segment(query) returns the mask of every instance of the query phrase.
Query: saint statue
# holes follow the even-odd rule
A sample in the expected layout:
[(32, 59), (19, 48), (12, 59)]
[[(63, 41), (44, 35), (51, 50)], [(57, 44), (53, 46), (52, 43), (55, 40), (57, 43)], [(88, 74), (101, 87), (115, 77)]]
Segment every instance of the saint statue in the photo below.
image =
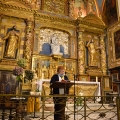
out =
[(41, 73), (42, 75), (41, 70), (41, 65), (39, 61), (37, 64), (36, 70), (35, 68), (37, 76), (40, 80), (41, 76)]
[(96, 56), (95, 58), (96, 52), (95, 45), (93, 40), (94, 39), (90, 40), (89, 41), (87, 44), (88, 49), (90, 56), (90, 66), (96, 66)]
[(17, 49), (18, 49), (19, 45), (19, 33), (16, 29), (16, 26), (13, 26), (12, 30), (9, 31), (3, 39), (4, 40), (6, 40), (5, 47), (5, 51), (4, 56), (10, 58), (15, 58)]
[(94, 10), (94, 5), (95, 7), (94, 2), (93, 0), (88, 0), (87, 5), (87, 14), (94, 14), (95, 13)]
[(55, 55), (62, 55), (64, 54), (60, 52), (60, 46), (58, 42), (58, 39), (55, 35), (54, 33), (51, 39), (51, 49), (52, 53), (50, 54)]

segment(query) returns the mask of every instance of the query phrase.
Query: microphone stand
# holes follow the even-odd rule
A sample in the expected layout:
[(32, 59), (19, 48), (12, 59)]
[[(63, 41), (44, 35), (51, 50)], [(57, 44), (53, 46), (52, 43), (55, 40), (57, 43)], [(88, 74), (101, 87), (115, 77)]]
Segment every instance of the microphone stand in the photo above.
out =
[(76, 76), (78, 75), (73, 74), (74, 78), (74, 120), (75, 120), (75, 102), (76, 104), (75, 100), (76, 102), (75, 91), (75, 86)]
[(74, 120), (75, 120), (75, 103), (76, 99), (75, 94), (75, 85), (76, 75), (74, 74), (73, 73), (74, 77)]

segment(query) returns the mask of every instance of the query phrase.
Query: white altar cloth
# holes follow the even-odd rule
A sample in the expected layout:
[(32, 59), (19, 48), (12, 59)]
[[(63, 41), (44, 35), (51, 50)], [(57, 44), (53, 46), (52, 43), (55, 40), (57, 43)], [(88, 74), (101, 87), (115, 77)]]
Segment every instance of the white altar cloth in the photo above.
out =
[[(95, 96), (101, 96), (100, 82), (95, 82), (81, 81), (76, 81), (75, 80), (75, 84), (83, 84), (90, 85), (88, 84), (94, 85), (98, 85), (98, 87), (96, 91), (95, 92)], [(38, 79), (39, 89), (41, 92), (42, 90), (42, 83), (45, 82), (50, 82), (50, 79), (40, 79), (39, 81)], [(70, 81), (70, 82), (74, 82), (74, 81)]]

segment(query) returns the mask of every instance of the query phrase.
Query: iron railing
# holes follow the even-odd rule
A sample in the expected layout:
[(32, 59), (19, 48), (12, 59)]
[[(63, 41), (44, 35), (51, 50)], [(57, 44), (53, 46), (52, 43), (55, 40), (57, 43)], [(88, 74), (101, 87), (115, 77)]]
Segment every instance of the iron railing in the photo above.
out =
[(17, 96), (13, 95), (0, 94), (0, 120), (17, 120), (25, 118), (37, 118), (43, 120), (54, 120), (54, 106), (55, 100), (53, 103), (53, 97), (60, 97), (64, 99), (66, 99), (65, 116), (64, 120), (120, 120), (120, 97), (118, 96), (92, 96), (94, 97), (88, 96), (66, 96), (68, 95), (60, 96), (51, 96), (53, 95), (47, 96), (42, 96), (20, 95)]

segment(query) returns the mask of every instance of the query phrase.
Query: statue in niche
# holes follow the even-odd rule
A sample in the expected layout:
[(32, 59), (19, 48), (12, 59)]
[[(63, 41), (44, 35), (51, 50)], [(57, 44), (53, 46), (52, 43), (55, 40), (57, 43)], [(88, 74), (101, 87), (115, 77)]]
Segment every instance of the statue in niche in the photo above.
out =
[(90, 66), (96, 66), (96, 56), (95, 58), (96, 52), (95, 45), (93, 40), (94, 39), (90, 40), (89, 41), (87, 44), (88, 49), (90, 56), (90, 60), (89, 58), (90, 62)]
[(81, 7), (79, 7), (78, 17), (81, 17), (82, 16)]
[(62, 55), (64, 54), (60, 52), (60, 46), (58, 42), (58, 39), (54, 33), (51, 39), (51, 45), (50, 43), (51, 47), (51, 52), (52, 50), (51, 54), (54, 55)]
[(6, 40), (5, 44), (5, 48), (4, 57), (13, 58), (17, 57), (16, 56), (17, 49), (19, 48), (19, 32), (16, 28), (16, 26), (13, 26), (12, 29), (11, 28), (3, 39), (4, 40)]
[(95, 13), (94, 8), (94, 1), (92, 0), (88, 0), (87, 5), (87, 14), (94, 14)]

